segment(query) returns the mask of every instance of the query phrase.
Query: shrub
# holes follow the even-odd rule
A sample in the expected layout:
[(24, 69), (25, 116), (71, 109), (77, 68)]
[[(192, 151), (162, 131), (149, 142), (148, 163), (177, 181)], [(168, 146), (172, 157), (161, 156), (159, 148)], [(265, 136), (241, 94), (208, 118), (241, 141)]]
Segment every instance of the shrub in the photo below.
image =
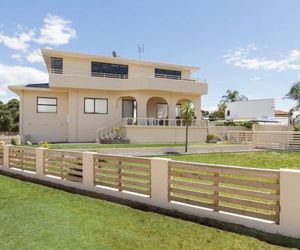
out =
[(51, 147), (51, 146), (47, 141), (43, 141), (39, 143), (39, 147), (47, 148), (50, 149)]
[(300, 132), (300, 125), (296, 125), (298, 126), (295, 126), (294, 130), (297, 132)]
[(241, 126), (248, 128), (252, 128), (253, 125), (257, 123), (258, 122), (250, 121), (243, 121), (242, 123), (241, 121)]
[(0, 141), (0, 145), (5, 145), (5, 142), (4, 141)]
[(208, 134), (207, 136), (207, 140), (213, 140), (217, 138), (218, 137), (214, 134)]
[(12, 144), (10, 145), (15, 145), (13, 146), (17, 145), (17, 142), (15, 138), (12, 138), (10, 143)]

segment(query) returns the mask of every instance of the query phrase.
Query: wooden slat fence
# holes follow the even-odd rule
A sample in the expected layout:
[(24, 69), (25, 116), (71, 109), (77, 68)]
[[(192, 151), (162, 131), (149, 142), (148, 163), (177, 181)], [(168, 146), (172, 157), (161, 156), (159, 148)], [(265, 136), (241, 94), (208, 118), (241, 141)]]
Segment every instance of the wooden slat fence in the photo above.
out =
[(141, 194), (147, 195), (151, 196), (151, 188), (150, 159), (133, 157), (113, 156), (96, 154), (94, 157), (94, 184), (97, 185), (105, 186), (117, 189), (120, 191), (124, 190)]
[(9, 165), (11, 168), (15, 168), (23, 170), (34, 171), (35, 173), (36, 169), (36, 155), (35, 150), (34, 148), (18, 147), (11, 147), (9, 150)]
[(273, 131), (271, 132), (254, 132), (253, 137), (254, 135), (254, 146), (258, 148), (270, 149), (281, 150), (300, 151), (300, 132), (288, 131)]
[(0, 145), (0, 165), (3, 165), (4, 154), (4, 150), (3, 145)]
[(253, 141), (253, 132), (251, 131), (228, 131), (227, 134), (228, 141), (231, 143), (244, 144), (251, 144)]
[(279, 223), (280, 198), (279, 194), (280, 190), (279, 181), (279, 171), (275, 170), (256, 169), (195, 163), (188, 163), (173, 161), (169, 161), (169, 201), (173, 201), (201, 207), (213, 209), (215, 211), (222, 211), (272, 221)]
[(249, 131), (228, 131), (227, 134), (228, 141), (231, 143), (247, 144), (252, 143), (254, 147), (265, 149), (283, 150), (292, 151), (300, 151), (300, 132), (288, 131), (257, 131), (253, 132)]
[(44, 150), (44, 174), (59, 177), (66, 180), (82, 183), (82, 175), (83, 175), (82, 171), (83, 167), (82, 158), (82, 153), (78, 152), (65, 151), (53, 150)]

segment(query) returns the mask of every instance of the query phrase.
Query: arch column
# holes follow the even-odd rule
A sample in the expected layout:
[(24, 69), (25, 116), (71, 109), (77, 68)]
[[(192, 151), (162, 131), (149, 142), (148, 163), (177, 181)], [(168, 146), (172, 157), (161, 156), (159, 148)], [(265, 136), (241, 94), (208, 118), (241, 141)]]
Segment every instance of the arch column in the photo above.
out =
[(137, 118), (147, 118), (147, 98), (144, 96), (139, 96), (136, 98), (137, 104)]
[(192, 100), (194, 103), (195, 113), (196, 118), (197, 116), (197, 120), (200, 120), (202, 116), (201, 109), (201, 96), (197, 97), (199, 98), (193, 98), (193, 100)]
[(171, 119), (175, 119), (176, 117), (176, 107), (177, 101), (173, 99), (171, 100), (166, 100), (168, 101), (169, 109), (168, 114), (169, 112), (169, 118)]

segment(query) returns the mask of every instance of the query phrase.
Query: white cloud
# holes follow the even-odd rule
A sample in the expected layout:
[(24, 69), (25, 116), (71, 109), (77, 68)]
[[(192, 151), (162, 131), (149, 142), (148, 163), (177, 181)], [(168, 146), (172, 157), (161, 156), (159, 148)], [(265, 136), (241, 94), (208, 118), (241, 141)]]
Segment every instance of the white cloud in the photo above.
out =
[(18, 84), (31, 83), (35, 83), (48, 82), (48, 74), (45, 72), (32, 67), (16, 66), (8, 66), (0, 63), (0, 85), (7, 84)]
[(48, 82), (48, 75), (47, 73), (37, 69), (31, 67), (15, 66), (11, 66), (5, 65), (0, 63), (0, 96), (1, 100), (5, 100), (10, 98), (13, 96), (11, 92), (7, 90), (7, 86), (9, 85), (16, 84), (39, 83), (43, 83)]
[(279, 72), (287, 70), (300, 70), (300, 50), (295, 49), (290, 51), (287, 55), (279, 59), (268, 59), (264, 57), (251, 57), (249, 56), (252, 51), (257, 50), (256, 46), (254, 44), (250, 44), (245, 48), (241, 48), (233, 50), (228, 51), (228, 53), (224, 55), (225, 61), (227, 64), (232, 65), (239, 68), (251, 70), (275, 70)]
[(34, 34), (34, 32), (30, 30), (30, 31), (19, 33), (21, 34), (16, 34), (12, 36), (8, 36), (3, 34), (4, 33), (0, 33), (0, 43), (4, 44), (7, 47), (11, 49), (25, 52), (30, 46), (29, 42), (31, 42), (33, 38)]
[(250, 79), (252, 81), (257, 81), (261, 80), (261, 77), (257, 76)]
[(19, 62), (22, 62), (22, 55), (20, 54), (13, 54), (12, 53), (11, 58), (14, 59)]
[(0, 31), (0, 44), (2, 44), (8, 48), (18, 51), (18, 53), (11, 55), (12, 58), (20, 62), (23, 56), (28, 62), (35, 63), (43, 62), (41, 54), (36, 48), (42, 44), (55, 46), (59, 46), (67, 44), (71, 41), (70, 40), (76, 37), (76, 31), (71, 25), (71, 21), (64, 18), (56, 15), (52, 15), (48, 14), (43, 20), (44, 24), (41, 28), (30, 29), (23, 25), (18, 24), (16, 27), (17, 32), (10, 36)]
[(71, 27), (71, 21), (55, 15), (52, 15), (48, 14), (44, 19), (44, 26), (40, 29), (40, 33), (39, 37), (35, 39), (36, 42), (40, 44), (48, 44), (56, 46), (65, 45), (63, 44), (68, 44), (70, 40), (76, 36), (76, 30)]
[(40, 50), (39, 49), (35, 49), (37, 50), (34, 50), (27, 54), (26, 59), (28, 61), (31, 63), (38, 63), (43, 62), (43, 58)]

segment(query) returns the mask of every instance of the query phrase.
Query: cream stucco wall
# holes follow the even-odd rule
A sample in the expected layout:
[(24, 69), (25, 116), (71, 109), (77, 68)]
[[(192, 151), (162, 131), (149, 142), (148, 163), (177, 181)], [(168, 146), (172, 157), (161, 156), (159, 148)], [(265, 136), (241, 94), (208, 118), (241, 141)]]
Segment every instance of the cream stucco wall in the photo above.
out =
[[(37, 143), (41, 141), (62, 142), (67, 141), (68, 135), (67, 112), (68, 114), (68, 98), (67, 93), (51, 91), (23, 91), (21, 101), (20, 109), (22, 114), (20, 118), (22, 136), (29, 136), (30, 141)], [(37, 113), (37, 97), (57, 97), (57, 113)]]
[[(32, 142), (36, 143), (41, 141), (58, 142), (66, 141), (71, 142), (94, 142), (96, 137), (96, 130), (121, 120), (122, 116), (122, 98), (134, 98), (137, 102), (137, 117), (141, 118), (152, 117), (156, 117), (156, 103), (161, 103), (161, 97), (168, 103), (169, 118), (175, 118), (176, 103), (183, 98), (183, 94), (179, 93), (156, 91), (115, 91), (97, 90), (75, 89), (48, 89), (42, 90), (26, 88), (19, 93), (21, 100), (21, 127), (20, 131), (21, 135), (29, 135)], [(108, 114), (84, 114), (84, 97), (101, 98), (108, 98)], [(57, 113), (36, 113), (37, 106), (36, 102), (38, 96), (43, 97), (57, 97), (58, 102), (57, 109)], [(184, 95), (184, 98), (191, 100), (195, 103), (195, 111), (197, 117), (201, 117), (200, 95)], [(164, 142), (177, 140), (173, 135), (168, 139), (157, 134), (158, 138), (152, 139), (157, 142)], [(143, 137), (141, 134), (139, 142), (143, 142)], [(190, 139), (199, 137), (197, 136)], [(133, 137), (136, 142), (138, 141)]]

